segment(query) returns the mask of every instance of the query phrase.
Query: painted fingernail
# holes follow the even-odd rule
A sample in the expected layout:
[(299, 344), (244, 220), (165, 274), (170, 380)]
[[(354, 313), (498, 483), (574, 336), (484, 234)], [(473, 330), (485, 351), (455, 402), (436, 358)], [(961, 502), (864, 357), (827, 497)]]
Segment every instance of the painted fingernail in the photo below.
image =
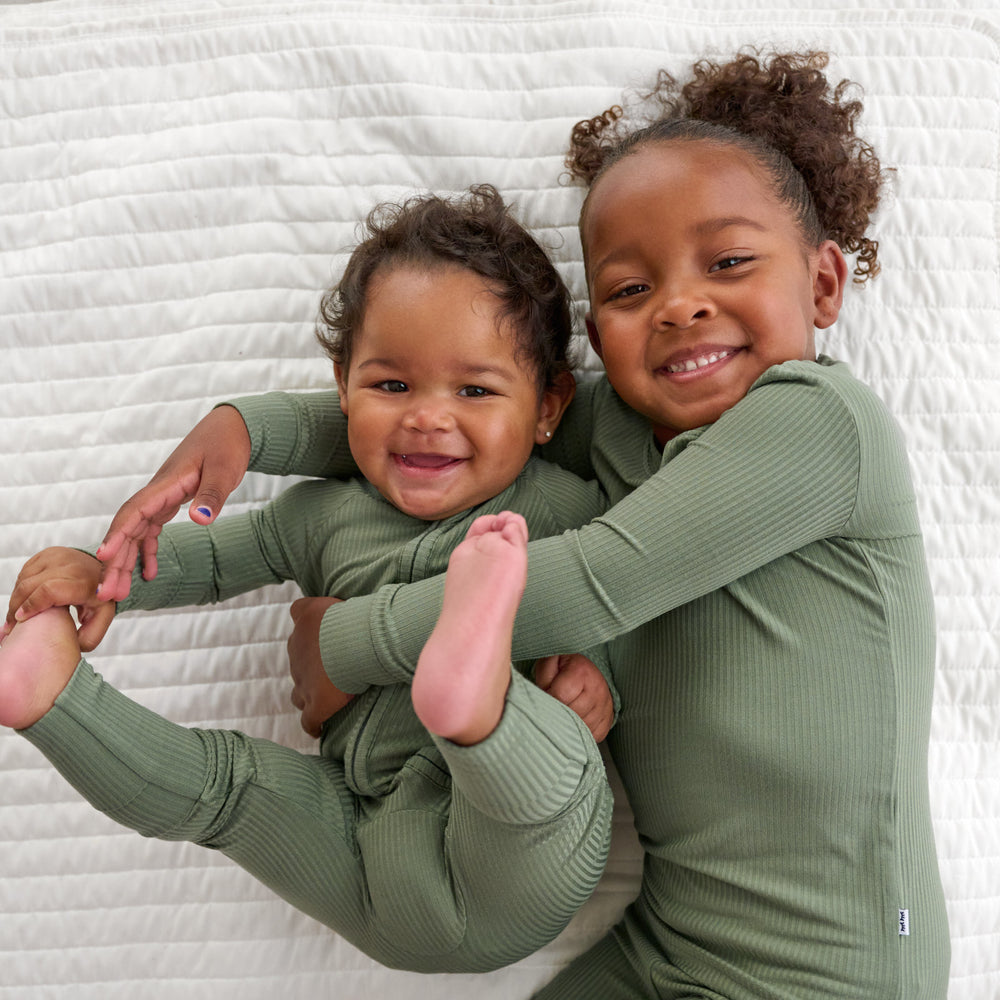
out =
[(196, 508), (198, 513), (199, 513), (206, 517), (211, 517), (212, 513), (211, 509), (201, 506)]

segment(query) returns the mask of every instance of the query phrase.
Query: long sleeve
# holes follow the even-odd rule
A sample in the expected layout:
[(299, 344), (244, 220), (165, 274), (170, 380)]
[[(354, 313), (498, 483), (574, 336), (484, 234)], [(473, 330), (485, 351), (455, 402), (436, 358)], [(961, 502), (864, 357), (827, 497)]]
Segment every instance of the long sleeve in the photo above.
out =
[(239, 411), (245, 422), (251, 439), (250, 470), (277, 475), (297, 475), (323, 477), (345, 477), (357, 475), (359, 470), (349, 450), (347, 434), (347, 419), (341, 411), (337, 392), (331, 391), (298, 394), (274, 392), (231, 400), (226, 403)]
[[(303, 560), (302, 555), (306, 552), (309, 530), (304, 518), (292, 518), (282, 514), (283, 509), (294, 503), (301, 486), (291, 488), (270, 504), (244, 514), (224, 517), (209, 527), (183, 523), (168, 525), (160, 536), (157, 577), (150, 581), (142, 580), (140, 568), (136, 569), (130, 594), (119, 606), (120, 611), (156, 609), (214, 603), (269, 584), (300, 578), (314, 560)], [(292, 530), (282, 530), (282, 521), (292, 525)]]
[[(709, 427), (677, 438), (664, 453), (661, 469), (602, 516), (581, 529), (529, 544), (529, 579), (515, 627), (513, 656), (520, 659), (577, 649), (609, 641), (670, 610), (721, 587), (767, 563), (819, 539), (856, 532), (918, 533), (915, 510), (879, 510), (879, 483), (866, 483), (861, 516), (858, 512), (862, 445), (869, 454), (867, 465), (886, 475), (909, 476), (894, 424), (877, 399), (840, 366), (828, 368), (812, 363), (789, 363), (766, 372), (744, 400)], [(385, 587), (369, 597), (333, 608), (324, 619), (320, 640), (328, 673), (347, 690), (407, 678), (440, 608), (442, 580), (435, 578), (410, 586)], [(623, 468), (637, 463), (637, 443), (624, 437), (617, 442)]]

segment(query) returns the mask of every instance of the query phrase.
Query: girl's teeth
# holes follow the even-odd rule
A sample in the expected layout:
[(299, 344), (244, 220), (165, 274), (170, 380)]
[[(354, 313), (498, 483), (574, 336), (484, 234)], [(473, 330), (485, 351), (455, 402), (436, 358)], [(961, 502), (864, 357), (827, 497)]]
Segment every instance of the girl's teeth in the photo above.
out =
[(668, 366), (668, 371), (672, 373), (677, 373), (693, 371), (707, 366), (729, 356), (733, 352), (729, 351), (723, 351), (719, 352), (715, 352), (696, 358), (688, 359), (677, 364)]

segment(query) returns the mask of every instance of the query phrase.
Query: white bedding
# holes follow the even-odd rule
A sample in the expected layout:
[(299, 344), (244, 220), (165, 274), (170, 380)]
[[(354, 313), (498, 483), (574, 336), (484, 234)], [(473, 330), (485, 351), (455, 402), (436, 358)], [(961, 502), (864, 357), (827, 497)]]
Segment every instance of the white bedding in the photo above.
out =
[[(952, 1000), (993, 1000), (1000, 995), (1000, 375), (1000, 261), (998, 257), (998, 148), (1000, 133), (1000, 15), (988, 4), (922, 3), (901, 12), (873, 4), (754, 0), (664, 4), (617, 0), (468, 3), (53, 0), (0, 7), (0, 594), (3, 606), (22, 561), (41, 546), (99, 541), (110, 516), (211, 404), (228, 396), (274, 388), (319, 389), (331, 378), (311, 335), (319, 294), (339, 269), (358, 221), (375, 202), (417, 189), (458, 190), (480, 180), (497, 184), (548, 244), (580, 302), (584, 294), (575, 221), (581, 192), (560, 182), (561, 160), (571, 123), (604, 109), (662, 65), (680, 70), (709, 49), (724, 55), (747, 43), (823, 47), (834, 53), (833, 71), (865, 85), (867, 130), (897, 178), (878, 224), (885, 273), (868, 289), (854, 293), (824, 349), (853, 363), (898, 413), (911, 450), (939, 613), (940, 649), (930, 766), (934, 817), (953, 935)], [(613, 922), (637, 886), (639, 854), (624, 806), (619, 808), (613, 859), (596, 895), (556, 943), (515, 966), (488, 976), (414, 977), (383, 969), (274, 897), (226, 860), (194, 847), (145, 841), (89, 809), (25, 741), (0, 733), (0, 998), (385, 998), (409, 991), (429, 1000), (523, 998)], [(177, 722), (234, 727), (307, 749), (287, 699), (284, 647), (292, 589), (286, 586), (208, 610), (122, 617), (92, 661), (116, 685)], [(236, 510), (271, 496), (280, 482), (250, 475), (230, 508)]]

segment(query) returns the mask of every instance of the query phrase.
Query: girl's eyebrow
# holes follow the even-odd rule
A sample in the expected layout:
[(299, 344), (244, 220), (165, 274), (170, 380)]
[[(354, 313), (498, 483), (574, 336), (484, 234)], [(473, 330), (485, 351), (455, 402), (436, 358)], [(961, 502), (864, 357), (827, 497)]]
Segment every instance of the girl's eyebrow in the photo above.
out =
[(765, 232), (767, 227), (754, 219), (742, 216), (727, 216), (704, 220), (696, 225), (693, 231), (698, 235), (711, 235), (732, 227), (738, 227), (751, 228), (758, 231)]
[(371, 367), (392, 367), (399, 363), (391, 358), (382, 358), (377, 357), (373, 358), (369, 358), (357, 364), (357, 369), (361, 369)]
[(614, 248), (597, 261), (592, 264), (590, 268), (590, 277), (594, 277), (607, 266), (612, 265), (629, 258), (636, 252), (632, 245), (621, 245)]

